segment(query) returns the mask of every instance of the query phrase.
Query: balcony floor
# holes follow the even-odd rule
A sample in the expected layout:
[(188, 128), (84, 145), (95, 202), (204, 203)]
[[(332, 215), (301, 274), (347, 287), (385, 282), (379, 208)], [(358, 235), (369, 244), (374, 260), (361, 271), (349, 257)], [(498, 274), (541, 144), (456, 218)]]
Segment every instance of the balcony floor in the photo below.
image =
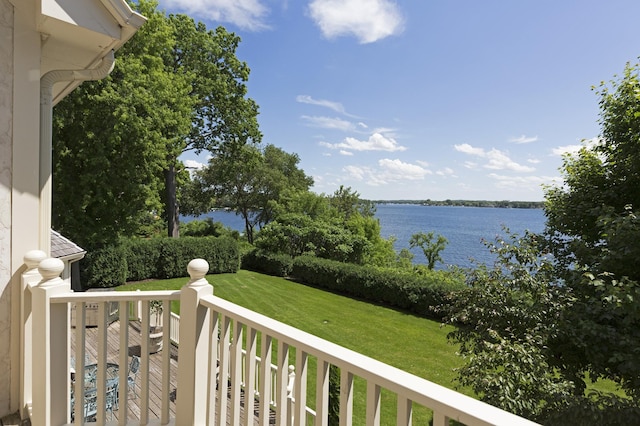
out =
[[(150, 397), (149, 406), (149, 419), (160, 419), (161, 385), (161, 373), (162, 351), (149, 355), (150, 375), (149, 393)], [(115, 321), (109, 326), (107, 342), (108, 349), (107, 356), (107, 362), (118, 363), (119, 359), (119, 349), (120, 321)], [(175, 418), (175, 407), (177, 380), (178, 350), (175, 346), (170, 345), (171, 356), (170, 379), (170, 417)], [(97, 356), (98, 327), (87, 327), (85, 332), (86, 350), (86, 359), (88, 363), (95, 363)], [(129, 327), (129, 358), (133, 355), (140, 355), (140, 323), (131, 320)], [(128, 402), (128, 419), (140, 419), (140, 372), (136, 379), (137, 398), (131, 393)], [(75, 352), (75, 331), (73, 327), (70, 331), (71, 337), (71, 352)], [(245, 421), (244, 398), (241, 409), (241, 418)], [(117, 420), (120, 414), (116, 409), (113, 413), (113, 419)], [(257, 413), (258, 407), (254, 402), (254, 413)], [(276, 423), (272, 414), (270, 424)], [(257, 419), (254, 414), (254, 424), (258, 425)], [(226, 424), (230, 424), (229, 419)]]

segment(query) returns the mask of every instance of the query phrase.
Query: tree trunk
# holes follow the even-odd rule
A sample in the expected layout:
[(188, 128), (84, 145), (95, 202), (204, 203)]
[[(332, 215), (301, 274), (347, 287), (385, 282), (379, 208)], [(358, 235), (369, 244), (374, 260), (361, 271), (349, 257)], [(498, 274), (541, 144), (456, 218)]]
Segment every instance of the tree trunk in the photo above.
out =
[(168, 237), (177, 238), (179, 237), (179, 209), (177, 204), (176, 189), (176, 179), (175, 166), (171, 163), (165, 171), (166, 202), (167, 223)]

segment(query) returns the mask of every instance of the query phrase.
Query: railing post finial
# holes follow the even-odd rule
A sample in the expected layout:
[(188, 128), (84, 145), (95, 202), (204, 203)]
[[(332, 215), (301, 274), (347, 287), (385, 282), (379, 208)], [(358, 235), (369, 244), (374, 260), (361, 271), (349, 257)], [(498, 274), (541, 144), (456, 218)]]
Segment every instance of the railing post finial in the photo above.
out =
[(197, 258), (190, 261), (187, 267), (187, 270), (191, 278), (191, 279), (187, 285), (190, 287), (204, 286), (209, 284), (204, 277), (208, 273), (209, 269), (209, 265), (207, 261), (203, 259)]
[(30, 250), (24, 255), (23, 260), (26, 266), (28, 271), (32, 270), (38, 267), (41, 261), (42, 261), (48, 257), (45, 252), (41, 250)]
[(40, 286), (49, 286), (57, 284), (59, 280), (61, 280), (60, 276), (64, 268), (64, 263), (60, 259), (54, 258), (48, 258), (41, 261), (38, 266), (38, 270), (43, 278), (39, 285)]

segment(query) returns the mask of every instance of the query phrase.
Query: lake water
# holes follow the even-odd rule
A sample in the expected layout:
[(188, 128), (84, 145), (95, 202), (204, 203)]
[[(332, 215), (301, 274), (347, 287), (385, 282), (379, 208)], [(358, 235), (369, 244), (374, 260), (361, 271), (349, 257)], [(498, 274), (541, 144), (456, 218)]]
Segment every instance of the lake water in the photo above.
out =
[[(471, 258), (484, 263), (491, 263), (494, 259), (482, 241), (487, 240), (493, 241), (497, 235), (504, 235), (503, 226), (520, 235), (526, 230), (539, 233), (543, 230), (545, 221), (543, 209), (521, 209), (433, 206), (424, 206), (408, 204), (378, 204), (376, 216), (380, 221), (382, 237), (394, 236), (396, 240), (394, 247), (398, 252), (403, 248), (409, 248), (409, 240), (413, 234), (420, 232), (433, 232), (444, 236), (449, 242), (441, 255), (445, 264), (438, 264), (436, 268), (442, 268), (446, 265), (471, 266)], [(215, 211), (199, 218), (210, 217), (235, 230), (244, 231), (244, 223), (241, 217), (232, 212)], [(419, 247), (411, 250), (414, 255), (414, 263), (426, 263), (426, 259)], [(186, 222), (192, 218), (182, 218)]]
[[(529, 209), (469, 207), (426, 206), (403, 204), (379, 204), (377, 208), (377, 215), (381, 224), (381, 233), (383, 237), (396, 236), (395, 247), (397, 251), (403, 248), (409, 248), (409, 240), (414, 233), (432, 231), (447, 238), (448, 243), (441, 255), (445, 265), (472, 266), (471, 258), (484, 263), (493, 262), (493, 257), (483, 243), (483, 240), (493, 241), (496, 236), (504, 235), (503, 226), (507, 227), (510, 231), (522, 235), (525, 230), (540, 232), (544, 229), (545, 217), (542, 209)], [(421, 249), (415, 248), (410, 251), (415, 255), (413, 263), (427, 263)], [(443, 264), (438, 264), (437, 268), (442, 268)]]

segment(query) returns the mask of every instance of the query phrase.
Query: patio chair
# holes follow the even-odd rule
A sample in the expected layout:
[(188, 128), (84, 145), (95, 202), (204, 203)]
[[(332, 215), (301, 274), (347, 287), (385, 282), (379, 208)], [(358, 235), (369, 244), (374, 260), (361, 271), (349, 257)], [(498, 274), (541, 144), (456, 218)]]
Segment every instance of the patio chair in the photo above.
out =
[(107, 390), (106, 395), (106, 411), (109, 415), (109, 420), (113, 420), (113, 409), (118, 410), (118, 383), (114, 382)]
[(137, 396), (136, 384), (135, 384), (140, 365), (140, 358), (137, 356), (132, 356), (132, 358), (129, 365), (127, 381), (129, 393), (133, 390), (134, 397), (138, 397)]

